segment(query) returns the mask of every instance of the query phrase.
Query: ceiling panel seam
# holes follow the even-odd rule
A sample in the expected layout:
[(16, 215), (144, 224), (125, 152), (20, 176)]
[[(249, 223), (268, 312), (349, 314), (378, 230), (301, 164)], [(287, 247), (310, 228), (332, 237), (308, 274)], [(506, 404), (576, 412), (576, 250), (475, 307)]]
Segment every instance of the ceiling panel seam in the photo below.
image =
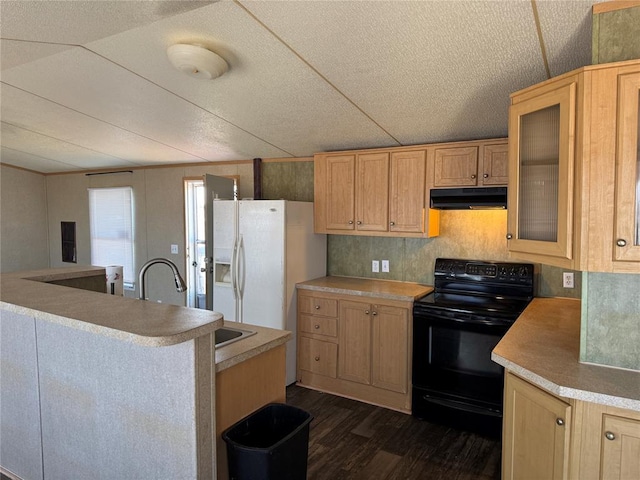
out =
[(6, 124), (18, 129), (22, 130), (41, 136), (55, 140), (59, 142), (63, 143), (108, 156), (134, 165), (138, 165), (136, 163), (109, 153), (98, 150), (81, 145), (56, 137), (49, 135), (18, 125), (3, 120), (0, 123)]
[[(51, 158), (40, 155), (9, 147), (3, 145), (2, 148), (16, 152), (22, 153), (28, 155), (42, 159), (48, 161), (65, 165), (76, 168), (82, 168), (77, 165), (70, 163), (65, 162)], [(4, 164), (11, 165), (5, 162), (0, 162)], [(22, 166), (17, 168), (23, 168)], [(42, 172), (36, 172), (42, 174)]]
[[(109, 62), (119, 67), (151, 84), (176, 97), (207, 113), (253, 137), (279, 150), (285, 154), (295, 158), (296, 155), (278, 146), (242, 127), (212, 112), (164, 87), (116, 62), (82, 45), (53, 42), (44, 42), (27, 40), (23, 42), (73, 47), (80, 48)], [(163, 143), (135, 132), (129, 130), (68, 107), (64, 105), (58, 104), (69, 109), (116, 127), (126, 131), (157, 142), (164, 145)], [(204, 160), (209, 160), (199, 156), (182, 150), (167, 144), (167, 146)], [(1, 38), (5, 40), (14, 40), (21, 43), (24, 40)], [(33, 93), (26, 90), (20, 89), (28, 93)], [(45, 98), (47, 100), (57, 103)], [(13, 85), (6, 83), (17, 88)], [(44, 98), (37, 95), (40, 98)]]
[(551, 74), (546, 51), (546, 48), (543, 36), (542, 31), (536, 0), (531, 0), (531, 2), (534, 18), (537, 34), (541, 50), (542, 58), (547, 76), (547, 80), (551, 78)]
[[(27, 90), (5, 81), (0, 81), (0, 84), (4, 84), (28, 94), (68, 110), (79, 114), (110, 126), (145, 139), (172, 149), (206, 161), (211, 161), (207, 159), (195, 154), (183, 150), (172, 145), (167, 144), (158, 140), (141, 134), (107, 121), (93, 116), (86, 113), (57, 102), (49, 98), (44, 97), (33, 92)], [(34, 133), (40, 133), (39, 131)]]
[(302, 62), (316, 74), (333, 89), (368, 119), (394, 141), (398, 146), (402, 146), (401, 142), (381, 125), (370, 115), (366, 112), (348, 96), (343, 92), (290, 45), (257, 17), (257, 16), (238, 0), (234, 0), (234, 3), (244, 10), (247, 14), (291, 52)]

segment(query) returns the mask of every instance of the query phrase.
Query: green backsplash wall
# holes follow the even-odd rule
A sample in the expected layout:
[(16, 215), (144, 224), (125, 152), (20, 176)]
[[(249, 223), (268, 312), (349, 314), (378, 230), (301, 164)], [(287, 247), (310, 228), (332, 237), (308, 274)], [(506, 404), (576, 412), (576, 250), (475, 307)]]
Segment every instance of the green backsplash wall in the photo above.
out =
[[(332, 275), (351, 276), (405, 281), (432, 284), (435, 259), (439, 257), (464, 258), (477, 260), (518, 261), (509, 258), (506, 248), (506, 211), (487, 210), (483, 211), (441, 211), (440, 236), (430, 239), (376, 237), (338, 235), (328, 235), (327, 274)], [(264, 199), (281, 199), (304, 201), (313, 201), (313, 162), (263, 162), (262, 177), (262, 189)], [(538, 265), (537, 296), (554, 296), (581, 298), (581, 272), (575, 272), (575, 289), (562, 288), (562, 272), (567, 270), (542, 265)], [(371, 260), (384, 260), (390, 261), (390, 273), (371, 273)]]
[(640, 58), (640, 7), (636, 6), (593, 15), (592, 22), (592, 64), (598, 64), (627, 60)]
[(633, 274), (584, 273), (584, 295), (582, 301), (580, 361), (631, 369), (640, 370), (640, 296), (640, 275)]

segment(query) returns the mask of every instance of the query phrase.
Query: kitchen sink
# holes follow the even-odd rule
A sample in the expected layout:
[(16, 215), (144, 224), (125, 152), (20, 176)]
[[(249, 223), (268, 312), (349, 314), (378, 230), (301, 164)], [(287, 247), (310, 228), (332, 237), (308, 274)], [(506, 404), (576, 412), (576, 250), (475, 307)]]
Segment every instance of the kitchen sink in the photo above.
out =
[(216, 348), (220, 348), (231, 343), (238, 341), (252, 335), (256, 334), (255, 331), (233, 328), (227, 327), (223, 327), (214, 331), (215, 335), (215, 342)]

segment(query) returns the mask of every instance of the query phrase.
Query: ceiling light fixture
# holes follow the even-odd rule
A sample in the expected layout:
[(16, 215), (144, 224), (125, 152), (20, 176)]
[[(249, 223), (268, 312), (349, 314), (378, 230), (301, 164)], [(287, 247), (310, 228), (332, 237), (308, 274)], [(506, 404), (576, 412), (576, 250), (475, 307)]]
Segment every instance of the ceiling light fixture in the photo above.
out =
[(180, 44), (171, 45), (167, 50), (167, 54), (171, 62), (175, 68), (192, 77), (200, 79), (214, 79), (225, 73), (228, 69), (228, 64), (224, 59), (215, 53), (200, 45)]

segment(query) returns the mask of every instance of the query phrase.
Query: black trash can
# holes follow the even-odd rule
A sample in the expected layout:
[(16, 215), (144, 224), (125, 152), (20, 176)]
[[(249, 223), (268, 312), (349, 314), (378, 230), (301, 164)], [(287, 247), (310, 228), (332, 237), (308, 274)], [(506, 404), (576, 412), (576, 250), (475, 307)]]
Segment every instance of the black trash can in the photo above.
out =
[(309, 425), (313, 418), (311, 414), (299, 408), (284, 404), (271, 403), (265, 406), (228, 428), (221, 435), (226, 443), (229, 474), (230, 480), (305, 480), (307, 472)]

